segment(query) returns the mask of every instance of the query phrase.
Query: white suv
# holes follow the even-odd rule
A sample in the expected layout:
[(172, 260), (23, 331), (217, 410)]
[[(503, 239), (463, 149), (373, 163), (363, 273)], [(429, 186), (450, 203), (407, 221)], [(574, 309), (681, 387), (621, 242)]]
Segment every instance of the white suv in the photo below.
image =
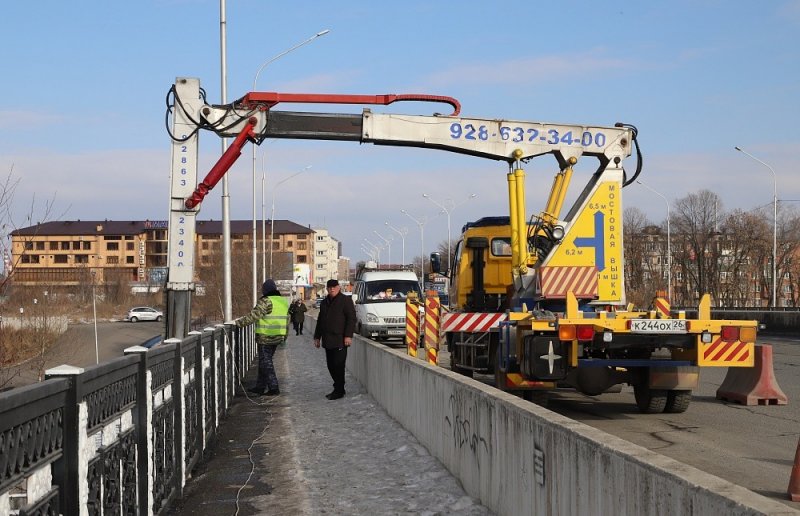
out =
[(150, 307), (135, 307), (129, 310), (125, 318), (126, 321), (134, 322), (143, 321), (161, 321), (163, 317), (163, 312)]

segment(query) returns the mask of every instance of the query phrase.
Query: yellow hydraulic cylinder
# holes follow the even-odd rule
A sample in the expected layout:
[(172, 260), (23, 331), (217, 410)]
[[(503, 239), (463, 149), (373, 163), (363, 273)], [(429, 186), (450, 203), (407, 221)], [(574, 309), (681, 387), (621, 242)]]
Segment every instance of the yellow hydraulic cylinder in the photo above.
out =
[(516, 185), (517, 179), (513, 171), (507, 174), (509, 201), (509, 209), (511, 233), (512, 267), (516, 267), (519, 262), (518, 245), (518, 233), (517, 229), (519, 225), (517, 218), (517, 204)]
[(525, 205), (525, 174), (523, 169), (518, 168), (513, 171), (516, 178), (516, 196), (517, 200), (516, 204), (517, 216), (517, 233), (518, 257), (519, 261), (514, 264), (519, 266), (520, 274), (524, 274), (527, 270), (528, 251), (527, 240), (527, 229)]

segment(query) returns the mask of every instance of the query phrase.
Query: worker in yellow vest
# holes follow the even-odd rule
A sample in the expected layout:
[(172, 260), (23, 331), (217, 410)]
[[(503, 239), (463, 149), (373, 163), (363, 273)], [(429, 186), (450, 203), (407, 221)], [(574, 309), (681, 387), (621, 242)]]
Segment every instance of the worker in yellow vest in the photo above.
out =
[(259, 357), (257, 382), (254, 387), (247, 390), (255, 394), (272, 396), (280, 394), (278, 379), (275, 371), (273, 359), (277, 346), (285, 341), (288, 330), (288, 319), (289, 303), (279, 292), (275, 283), (272, 279), (268, 279), (262, 284), (262, 296), (250, 313), (236, 320), (236, 325), (240, 327), (255, 323), (255, 336)]

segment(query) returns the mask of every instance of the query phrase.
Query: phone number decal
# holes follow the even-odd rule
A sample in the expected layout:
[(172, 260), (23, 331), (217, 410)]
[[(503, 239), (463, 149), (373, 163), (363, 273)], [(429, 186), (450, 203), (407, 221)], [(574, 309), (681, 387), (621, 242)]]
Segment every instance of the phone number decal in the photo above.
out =
[(455, 122), (450, 125), (450, 135), (453, 140), (509, 141), (515, 143), (527, 142), (526, 143), (558, 145), (572, 145), (586, 147), (594, 146), (600, 148), (606, 147), (607, 136), (602, 132), (583, 131), (581, 135), (569, 130), (562, 134), (556, 129), (539, 129), (531, 127), (515, 126), (500, 126), (498, 132), (492, 132), (484, 125), (476, 125), (472, 123), (461, 123)]

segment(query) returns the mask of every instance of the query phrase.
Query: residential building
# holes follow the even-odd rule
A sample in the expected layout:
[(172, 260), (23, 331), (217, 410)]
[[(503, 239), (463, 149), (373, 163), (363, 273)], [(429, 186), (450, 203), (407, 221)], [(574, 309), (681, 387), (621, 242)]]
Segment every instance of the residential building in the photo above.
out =
[(327, 229), (317, 228), (312, 231), (314, 231), (314, 247), (313, 280), (314, 284), (323, 286), (330, 279), (339, 279), (339, 259), (341, 247), (341, 243), (330, 235)]
[[(161, 285), (166, 281), (168, 248), (168, 221), (79, 221), (54, 221), (15, 230), (11, 234), (11, 255), (5, 271), (13, 273), (12, 279), (16, 285), (44, 285), (68, 287), (87, 283), (121, 283)], [(269, 222), (266, 227), (267, 238), (273, 253), (292, 253), (294, 263), (313, 263), (313, 229), (287, 220), (275, 220), (274, 235)], [(210, 264), (213, 254), (221, 252), (222, 238), (222, 221), (199, 221), (197, 223), (195, 242), (195, 262), (199, 267)], [(231, 255), (252, 253), (252, 220), (232, 220), (231, 225)], [(260, 254), (263, 246), (260, 224), (257, 228), (257, 250)]]

